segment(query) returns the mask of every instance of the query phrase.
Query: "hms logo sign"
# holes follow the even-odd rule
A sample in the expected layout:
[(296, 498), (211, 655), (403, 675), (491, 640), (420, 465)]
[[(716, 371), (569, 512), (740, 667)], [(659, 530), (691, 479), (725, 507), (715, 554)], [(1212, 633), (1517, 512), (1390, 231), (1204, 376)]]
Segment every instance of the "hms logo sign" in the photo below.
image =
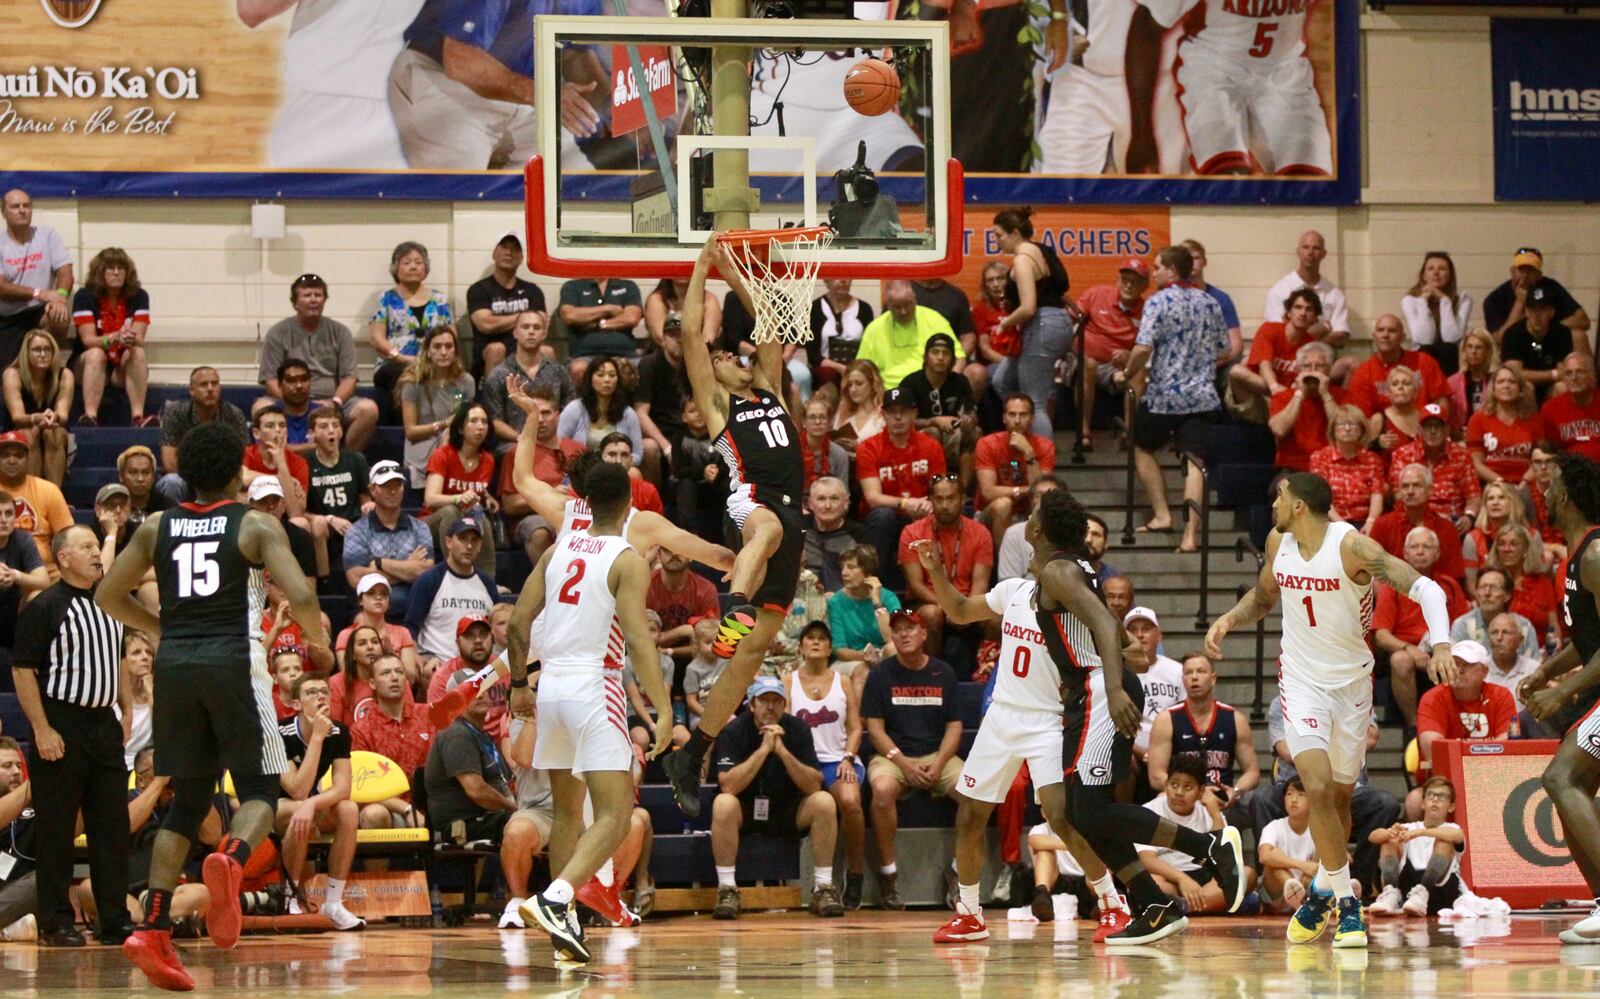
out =
[(1497, 18), (1491, 21), (1493, 120), (1495, 148), (1495, 196), (1497, 201), (1586, 202), (1600, 201), (1600, 172), (1580, 167), (1600, 159), (1600, 78), (1593, 53), (1600, 48), (1600, 21)]

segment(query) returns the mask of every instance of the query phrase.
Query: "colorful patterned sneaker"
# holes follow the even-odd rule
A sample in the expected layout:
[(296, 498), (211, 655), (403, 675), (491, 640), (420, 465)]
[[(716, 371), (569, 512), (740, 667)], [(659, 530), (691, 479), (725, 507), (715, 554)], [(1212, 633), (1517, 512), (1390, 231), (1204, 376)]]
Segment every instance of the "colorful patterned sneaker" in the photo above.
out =
[(1291, 918), (1286, 933), (1289, 942), (1295, 944), (1306, 944), (1315, 940), (1323, 934), (1330, 920), (1334, 899), (1331, 891), (1323, 892), (1313, 885), (1306, 893), (1304, 900)]
[(713, 643), (713, 651), (716, 656), (723, 659), (731, 659), (735, 654), (740, 643), (749, 635), (756, 625), (757, 609), (750, 604), (743, 604), (730, 609), (719, 622), (717, 633)]
[(1365, 948), (1368, 944), (1366, 926), (1360, 900), (1353, 898), (1341, 898), (1338, 902), (1338, 924), (1334, 935), (1333, 948)]

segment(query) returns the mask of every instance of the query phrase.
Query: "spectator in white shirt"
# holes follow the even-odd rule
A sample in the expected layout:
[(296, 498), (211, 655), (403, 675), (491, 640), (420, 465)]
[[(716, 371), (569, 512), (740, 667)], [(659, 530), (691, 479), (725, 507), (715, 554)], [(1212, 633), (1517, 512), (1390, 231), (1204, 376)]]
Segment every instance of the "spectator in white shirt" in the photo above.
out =
[(1314, 841), (1309, 831), (1309, 800), (1301, 780), (1296, 775), (1285, 783), (1283, 805), (1286, 816), (1275, 819), (1262, 830), (1257, 849), (1261, 868), (1260, 881), (1264, 900), (1273, 911), (1287, 913), (1295, 911), (1303, 899), (1308, 886), (1319, 868)]
[(1522, 654), (1521, 647), (1524, 636), (1516, 614), (1505, 612), (1492, 617), (1488, 628), (1489, 646), (1492, 656), (1485, 682), (1504, 687), (1511, 692), (1519, 714), (1524, 706), (1518, 691), (1520, 682), (1540, 666), (1539, 657)]
[(1450, 254), (1442, 251), (1429, 251), (1425, 256), (1416, 282), (1402, 301), (1402, 309), (1410, 339), (1437, 361), (1445, 375), (1455, 374), (1459, 366), (1459, 345), (1469, 328), (1474, 304), (1470, 295), (1458, 291), (1456, 271)]
[(1264, 322), (1284, 322), (1285, 302), (1291, 292), (1303, 287), (1312, 288), (1317, 294), (1323, 307), (1322, 315), (1313, 329), (1313, 337), (1326, 340), (1330, 346), (1339, 347), (1348, 340), (1350, 331), (1347, 306), (1344, 293), (1321, 273), (1320, 267), (1327, 254), (1325, 240), (1319, 232), (1310, 230), (1301, 235), (1297, 247), (1298, 266), (1274, 285), (1267, 294), (1263, 315)]
[(1145, 693), (1144, 711), (1134, 745), (1136, 755), (1142, 762), (1148, 749), (1152, 726), (1157, 716), (1185, 698), (1182, 663), (1160, 653), (1164, 637), (1156, 613), (1148, 607), (1134, 606), (1122, 617), (1124, 629), (1143, 648), (1148, 666), (1142, 671), (1135, 669)]

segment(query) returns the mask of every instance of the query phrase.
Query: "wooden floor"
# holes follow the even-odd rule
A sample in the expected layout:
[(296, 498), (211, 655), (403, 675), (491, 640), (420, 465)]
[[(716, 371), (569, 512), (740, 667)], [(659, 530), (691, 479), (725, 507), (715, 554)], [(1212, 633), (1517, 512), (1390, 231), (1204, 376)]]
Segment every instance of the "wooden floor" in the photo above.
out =
[[(1600, 947), (1562, 948), (1552, 934), (1574, 920), (1530, 917), (1451, 924), (1391, 921), (1376, 923), (1369, 951), (1332, 951), (1326, 938), (1311, 946), (1289, 947), (1281, 919), (1197, 919), (1185, 935), (1153, 947), (1113, 954), (1088, 942), (1092, 924), (1006, 924), (995, 910), (988, 943), (934, 948), (930, 938), (940, 913), (863, 913), (828, 922), (801, 914), (753, 914), (731, 924), (694, 916), (666, 919), (635, 930), (593, 931), (596, 960), (582, 972), (555, 971), (546, 937), (539, 932), (470, 928), (246, 938), (227, 954), (203, 942), (183, 941), (180, 950), (202, 993), (226, 991), (237, 996), (484, 996), (511, 991), (544, 996), (841, 996), (887, 998), (1000, 996), (1183, 997), (1311, 997), (1335, 994), (1455, 997), (1594, 995), (1600, 992)], [(112, 947), (41, 951), (30, 944), (0, 944), (0, 990), (6, 997), (107, 995), (128, 990), (157, 993)]]

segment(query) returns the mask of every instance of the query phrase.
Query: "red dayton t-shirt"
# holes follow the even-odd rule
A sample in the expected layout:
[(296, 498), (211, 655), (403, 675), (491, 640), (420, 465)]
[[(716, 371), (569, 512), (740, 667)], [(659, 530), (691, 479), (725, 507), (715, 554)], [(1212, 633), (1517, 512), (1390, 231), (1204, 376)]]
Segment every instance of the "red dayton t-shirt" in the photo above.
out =
[(947, 472), (946, 460), (942, 446), (930, 436), (920, 431), (912, 430), (905, 447), (895, 447), (888, 431), (884, 430), (861, 441), (857, 449), (856, 470), (859, 479), (877, 478), (882, 492), (888, 496), (923, 498), (929, 496), (932, 477)]
[(1290, 343), (1287, 325), (1282, 322), (1264, 322), (1258, 329), (1253, 339), (1247, 361), (1250, 370), (1259, 373), (1259, 365), (1265, 361), (1270, 361), (1281, 384), (1289, 384), (1296, 374), (1295, 357), (1297, 349), (1310, 341), (1309, 337)]
[(1520, 483), (1530, 466), (1532, 447), (1540, 438), (1544, 428), (1538, 416), (1523, 417), (1509, 424), (1487, 411), (1480, 411), (1472, 416), (1467, 425), (1466, 442), (1469, 451), (1484, 453), (1488, 468), (1513, 485)]
[(1375, 353), (1352, 372), (1347, 387), (1350, 394), (1350, 401), (1370, 416), (1384, 409), (1388, 403), (1387, 379), (1393, 367), (1404, 366), (1419, 374), (1421, 382), (1416, 404), (1420, 406), (1451, 394), (1448, 381), (1434, 358), (1419, 351), (1403, 351), (1392, 365)]
[[(494, 477), (495, 462), (493, 455), (485, 451), (480, 452), (476, 466), (470, 471), (466, 468), (457, 449), (448, 443), (436, 449), (430, 456), (426, 466), (427, 475), (439, 474), (443, 477), (443, 492), (452, 496), (469, 491), (477, 493), (480, 503), (489, 496)], [(423, 518), (434, 512), (425, 506), (422, 512)]]
[(1516, 714), (1514, 697), (1506, 687), (1484, 682), (1479, 698), (1467, 701), (1458, 701), (1450, 685), (1436, 686), (1423, 695), (1417, 708), (1417, 726), (1419, 734), (1432, 731), (1448, 739), (1488, 739), (1508, 733)]
[[(298, 454), (285, 450), (285, 456), (291, 477), (299, 483), (303, 494), (309, 495), (309, 466), (306, 460)], [(262, 457), (259, 444), (251, 444), (245, 451), (243, 464), (245, 468), (262, 474), (277, 475), (276, 470), (267, 467)]]
[(1600, 392), (1591, 392), (1589, 404), (1579, 405), (1571, 392), (1550, 397), (1540, 410), (1544, 437), (1558, 443), (1563, 450), (1580, 455), (1593, 461), (1600, 461)]
[(674, 591), (668, 587), (663, 578), (663, 569), (657, 568), (652, 573), (646, 595), (646, 607), (657, 612), (662, 620), (662, 631), (666, 632), (684, 626), (701, 617), (719, 618), (719, 601), (715, 586), (708, 580), (693, 571), (686, 571), (684, 588)]

